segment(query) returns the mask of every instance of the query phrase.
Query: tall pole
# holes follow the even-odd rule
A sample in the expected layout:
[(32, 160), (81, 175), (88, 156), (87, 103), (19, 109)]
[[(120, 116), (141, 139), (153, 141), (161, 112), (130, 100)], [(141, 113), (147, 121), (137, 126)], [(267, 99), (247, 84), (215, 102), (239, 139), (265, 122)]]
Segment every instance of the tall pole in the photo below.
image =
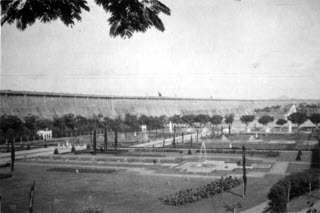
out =
[(105, 127), (104, 136), (104, 142), (105, 148), (105, 152), (107, 152), (107, 130)]
[(15, 139), (13, 139), (11, 146), (11, 174), (14, 170), (15, 156)]
[(243, 161), (243, 180), (244, 184), (243, 193), (243, 197), (245, 197), (246, 193), (247, 178), (246, 175), (246, 159), (245, 154), (246, 150), (244, 145), (242, 145), (242, 149)]
[(97, 147), (96, 138), (96, 129), (94, 129), (93, 134), (93, 154), (96, 155), (96, 147), (97, 149), (96, 145)]
[(175, 149), (176, 146), (175, 140), (176, 132), (176, 127), (174, 127), (174, 131), (173, 140), (172, 144)]
[(117, 138), (118, 134), (118, 130), (116, 128), (114, 132), (115, 132), (115, 150), (117, 150), (118, 142), (118, 136)]
[(182, 145), (184, 142), (184, 133), (182, 131)]

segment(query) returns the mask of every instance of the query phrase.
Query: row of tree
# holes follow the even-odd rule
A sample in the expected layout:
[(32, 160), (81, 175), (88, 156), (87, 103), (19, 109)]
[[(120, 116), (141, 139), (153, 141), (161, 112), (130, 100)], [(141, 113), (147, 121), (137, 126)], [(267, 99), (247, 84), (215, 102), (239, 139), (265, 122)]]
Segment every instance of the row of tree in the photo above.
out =
[[(309, 116), (307, 114), (299, 112), (297, 112), (292, 114), (287, 117), (287, 120), (283, 118), (279, 118), (276, 122), (276, 124), (282, 126), (287, 123), (288, 120), (295, 124), (299, 127), (301, 124), (305, 123), (308, 119), (314, 124), (317, 126), (319, 125), (320, 121), (320, 113), (316, 113), (312, 114)], [(262, 115), (258, 120), (259, 123), (265, 126), (272, 122), (274, 122), (274, 117), (270, 115)], [(244, 115), (240, 117), (240, 121), (248, 126), (251, 122), (255, 120), (255, 115)]]
[[(320, 104), (313, 104), (301, 103), (296, 106), (296, 111), (305, 114), (306, 114), (309, 116), (312, 114), (318, 113), (320, 109)], [(292, 105), (293, 104), (288, 104), (288, 105), (281, 107), (281, 105), (277, 105), (269, 107), (269, 106), (262, 108), (260, 108), (254, 109), (255, 114), (256, 113), (273, 113), (281, 111), (283, 113), (287, 112)]]
[[(149, 130), (164, 128), (170, 121), (175, 124), (186, 124), (193, 127), (195, 124), (206, 125), (210, 123), (216, 127), (223, 122), (227, 124), (232, 125), (236, 116), (232, 113), (224, 116), (218, 115), (209, 116), (204, 114), (175, 115), (171, 117), (163, 116), (150, 116), (142, 115), (139, 117), (135, 115), (127, 113), (124, 118), (118, 117), (113, 119), (102, 115), (94, 115), (89, 118), (80, 115), (68, 114), (58, 117), (54, 117), (53, 119), (41, 118), (35, 115), (31, 115), (25, 116), (22, 120), (18, 117), (13, 115), (1, 115), (0, 130), (1, 138), (18, 138), (22, 136), (27, 136), (31, 137), (35, 136), (38, 130), (42, 130), (47, 128), (53, 130), (53, 137), (57, 137), (66, 136), (68, 132), (78, 132), (79, 134), (97, 129), (106, 129), (114, 131), (117, 130), (121, 132), (132, 132), (141, 130), (141, 125), (146, 125)], [(287, 119), (299, 126), (305, 122), (308, 119), (317, 126), (320, 124), (320, 113), (315, 113), (309, 116), (301, 112), (297, 112), (290, 115)], [(270, 115), (263, 115), (258, 120), (259, 123), (265, 126), (274, 121), (274, 117)], [(240, 117), (240, 121), (248, 126), (251, 122), (255, 120), (255, 115), (244, 115)], [(276, 121), (277, 125), (283, 126), (288, 120), (281, 118)]]

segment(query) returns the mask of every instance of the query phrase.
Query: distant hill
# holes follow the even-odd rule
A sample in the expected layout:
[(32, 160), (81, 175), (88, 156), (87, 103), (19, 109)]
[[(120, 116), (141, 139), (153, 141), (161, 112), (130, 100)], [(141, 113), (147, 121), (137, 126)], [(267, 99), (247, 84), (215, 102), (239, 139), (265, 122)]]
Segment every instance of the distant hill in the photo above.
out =
[(269, 99), (272, 100), (298, 100), (296, 98), (292, 98), (285, 95), (280, 96), (275, 98)]

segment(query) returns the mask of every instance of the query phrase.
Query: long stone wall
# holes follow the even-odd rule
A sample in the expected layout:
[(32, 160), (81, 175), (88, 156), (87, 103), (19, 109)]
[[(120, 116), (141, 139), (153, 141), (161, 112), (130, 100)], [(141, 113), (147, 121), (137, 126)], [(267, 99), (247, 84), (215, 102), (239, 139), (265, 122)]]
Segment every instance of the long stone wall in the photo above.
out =
[(6, 91), (0, 91), (0, 115), (7, 114), (16, 115), (22, 118), (29, 113), (45, 118), (50, 118), (63, 115), (69, 113), (90, 117), (94, 114), (100, 114), (111, 117), (119, 116), (123, 116), (127, 113), (139, 115), (143, 114), (157, 116), (164, 115), (171, 116), (175, 114), (210, 114), (208, 115), (219, 114), (224, 115), (228, 113), (234, 113), (239, 116), (247, 112), (252, 113), (254, 109), (268, 106), (283, 105), (281, 106), (303, 103), (320, 103), (320, 100), (227, 100), (183, 98), (157, 97), (126, 97), (85, 95), (73, 94), (46, 93), (36, 92)]

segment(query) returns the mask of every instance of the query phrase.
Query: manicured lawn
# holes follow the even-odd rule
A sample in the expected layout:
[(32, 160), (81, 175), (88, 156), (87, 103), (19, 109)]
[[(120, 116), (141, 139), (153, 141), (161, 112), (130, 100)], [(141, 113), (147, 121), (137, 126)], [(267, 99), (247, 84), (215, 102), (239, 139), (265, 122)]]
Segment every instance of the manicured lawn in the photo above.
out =
[(104, 212), (208, 212), (225, 212), (224, 205), (236, 202), (241, 202), (243, 209), (249, 208), (267, 200), (266, 195), (270, 187), (281, 177), (268, 175), (264, 178), (248, 178), (247, 196), (242, 199), (242, 185), (233, 189), (232, 192), (223, 193), (205, 200), (179, 207), (163, 205), (161, 198), (165, 196), (186, 188), (195, 187), (211, 182), (209, 178), (189, 178), (187, 175), (183, 177), (175, 177), (151, 176), (138, 174), (126, 171), (116, 171), (108, 174), (55, 172), (47, 172), (46, 170), (53, 167), (45, 166), (17, 165), (13, 178), (5, 179), (0, 182), (0, 190), (2, 197), (3, 211), (8, 212), (10, 202), (16, 206), (16, 212), (26, 212), (28, 204), (28, 195), (30, 187), (34, 179), (36, 180), (35, 191), (35, 212), (51, 212), (52, 206), (55, 212), (69, 212), (72, 210), (92, 206), (103, 208)]
[(302, 151), (301, 159), (300, 161), (296, 161), (296, 156), (297, 158), (298, 151), (293, 151), (295, 152), (280, 152), (280, 154), (278, 158), (277, 156), (277, 161), (283, 161), (300, 162), (311, 162), (311, 158), (312, 154), (310, 151)]
[(305, 170), (310, 169), (311, 165), (312, 164), (301, 164), (293, 163), (289, 163), (289, 165), (286, 171), (286, 173), (292, 173), (303, 172)]

